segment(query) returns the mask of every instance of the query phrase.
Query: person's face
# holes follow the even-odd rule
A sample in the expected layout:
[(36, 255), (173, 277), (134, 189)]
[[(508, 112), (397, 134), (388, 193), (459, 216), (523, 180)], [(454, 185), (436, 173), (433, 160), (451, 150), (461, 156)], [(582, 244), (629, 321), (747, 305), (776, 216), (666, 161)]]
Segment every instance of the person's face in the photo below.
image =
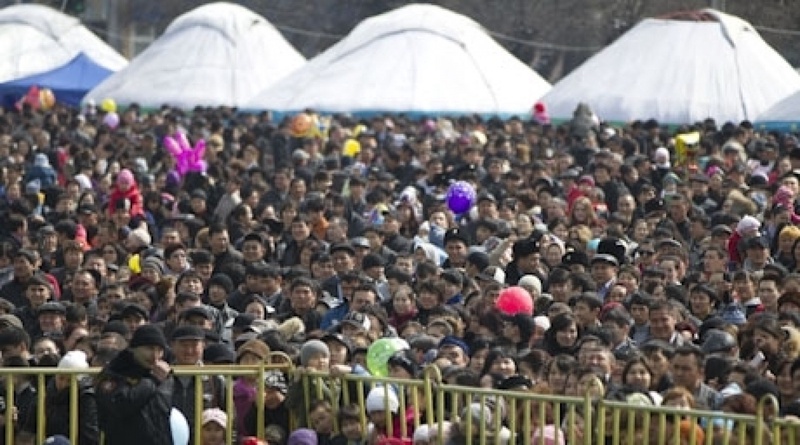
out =
[(333, 268), (337, 274), (341, 274), (350, 271), (354, 269), (354, 257), (348, 252), (339, 250), (332, 254)]
[(490, 373), (501, 375), (505, 377), (510, 377), (516, 373), (516, 365), (513, 359), (509, 357), (503, 357), (495, 360), (492, 364), (490, 368)]
[(257, 302), (252, 302), (247, 305), (245, 309), (245, 313), (248, 314), (253, 315), (256, 319), (260, 320), (264, 320), (266, 317), (266, 313), (263, 305)]
[(347, 365), (347, 360), (348, 350), (345, 345), (337, 341), (328, 341), (327, 343), (330, 353), (330, 365)]
[(40, 329), (45, 333), (62, 332), (64, 325), (64, 319), (61, 315), (54, 313), (46, 312), (48, 313), (39, 314), (38, 319)]
[(363, 437), (363, 432), (362, 427), (360, 421), (348, 420), (344, 420), (341, 425), (341, 431), (345, 438), (351, 441), (360, 441)]
[(564, 394), (568, 373), (563, 372), (556, 366), (552, 366), (547, 376), (547, 381), (549, 385), (553, 390), (557, 394)]
[(695, 291), (690, 293), (690, 307), (692, 314), (693, 314), (699, 317), (705, 317), (711, 312), (712, 308), (712, 304), (711, 300), (708, 295), (704, 292)]
[(96, 296), (97, 290), (96, 284), (92, 276), (87, 273), (80, 273), (75, 275), (72, 281), (72, 290), (76, 301), (82, 302), (87, 301)]
[(650, 373), (644, 365), (640, 363), (635, 363), (629, 368), (627, 373), (625, 376), (625, 381), (624, 383), (640, 390), (645, 391), (649, 390), (652, 381), (652, 377)]
[(34, 346), (33, 354), (37, 361), (38, 360), (47, 355), (57, 355), (59, 352), (58, 348), (54, 341), (48, 339), (44, 339), (37, 342)]
[(202, 426), (202, 445), (220, 445), (224, 443), (225, 439), (225, 429), (215, 422), (210, 421)]
[(800, 191), (800, 183), (797, 178), (792, 176), (784, 178), (781, 182), (781, 184), (789, 188), (794, 196), (797, 196)]
[(418, 299), (419, 304), (421, 308), (426, 309), (431, 309), (435, 307), (439, 304), (439, 299), (437, 295), (433, 293), (425, 291), (420, 293)]
[(314, 310), (316, 304), (316, 296), (313, 290), (307, 286), (298, 286), (291, 290), (290, 300), (291, 306), (295, 311), (303, 312), (302, 311)]
[(673, 283), (677, 281), (677, 270), (675, 262), (670, 260), (666, 260), (661, 262), (660, 267), (665, 273), (665, 279), (666, 283)]
[(50, 299), (50, 290), (46, 286), (40, 285), (32, 285), (27, 287), (26, 292), (26, 296), (29, 301), (32, 308), (36, 308), (40, 306)]
[(22, 257), (18, 257), (13, 260), (13, 264), (14, 276), (24, 280), (30, 278), (33, 274), (35, 270), (35, 266), (29, 262), (27, 258)]
[(177, 365), (196, 365), (202, 359), (203, 351), (205, 344), (203, 340), (187, 339), (173, 340), (173, 351), (175, 355)]
[(481, 349), (473, 354), (469, 361), (469, 368), (473, 370), (478, 373), (482, 372), (485, 362), (487, 356), (489, 351), (488, 349)]
[(180, 290), (182, 292), (188, 292), (193, 293), (200, 296), (203, 292), (203, 284), (201, 280), (195, 277), (187, 277), (181, 281)]
[[(210, 279), (213, 272), (213, 266), (210, 262), (206, 264), (198, 264), (193, 266), (193, 269), (201, 276), (203, 280), (207, 281)], [(199, 284), (202, 289), (202, 281)]]
[(395, 267), (404, 272), (410, 274), (408, 275), (413, 275), (414, 269), (414, 265), (412, 257), (403, 257), (401, 258), (397, 258), (395, 263)]
[(680, 409), (689, 410), (693, 409), (691, 402), (684, 396), (680, 396), (682, 397), (672, 398), (664, 402), (663, 406), (668, 407)]
[(158, 361), (163, 359), (164, 351), (160, 346), (152, 345), (142, 346), (133, 348), (133, 355), (136, 362), (146, 368), (151, 368)]
[(758, 265), (762, 265), (766, 263), (769, 257), (769, 250), (765, 248), (758, 247), (754, 248), (747, 249), (747, 257), (753, 264)]
[(438, 356), (448, 359), (453, 365), (461, 367), (465, 367), (468, 365), (469, 359), (465, 353), (460, 347), (453, 345), (448, 345), (440, 348)]
[(215, 285), (211, 285), (208, 290), (209, 302), (214, 305), (221, 305), (227, 301), (228, 296), (225, 290), (222, 286)]
[(581, 351), (585, 364), (597, 372), (607, 375), (611, 374), (613, 362), (610, 352), (606, 349), (594, 346), (585, 351)]
[(353, 295), (350, 305), (350, 310), (354, 312), (359, 312), (363, 310), (367, 306), (375, 304), (375, 293), (368, 291), (356, 291)]
[(330, 366), (330, 356), (323, 354), (316, 354), (309, 359), (306, 367), (312, 370), (316, 371), (325, 372), (329, 370)]
[(741, 297), (745, 297), (748, 299), (752, 297), (754, 293), (754, 285), (752, 280), (746, 279), (741, 279), (733, 281), (733, 287), (735, 292)]
[(404, 315), (410, 313), (413, 309), (413, 305), (414, 303), (410, 295), (406, 292), (399, 292), (394, 295), (392, 301), (394, 312), (400, 315)]
[(457, 264), (461, 264), (466, 261), (467, 253), (467, 245), (461, 241), (455, 240), (447, 243), (445, 247), (446, 252), (448, 256), (452, 263)]
[(175, 250), (167, 259), (166, 263), (170, 270), (177, 272), (181, 272), (187, 269), (188, 267), (187, 255), (186, 251), (182, 249)]
[(227, 250), (229, 245), (229, 236), (226, 230), (221, 232), (215, 233), (210, 237), (210, 242), (211, 248), (213, 252), (218, 253), (223, 252)]
[(603, 261), (594, 261), (591, 266), (591, 271), (592, 277), (596, 283), (607, 283), (615, 277), (616, 269), (614, 266)]
[(447, 228), (448, 226), (446, 215), (442, 212), (435, 212), (431, 214), (429, 219), (431, 223), (439, 227), (443, 228)]
[(768, 356), (772, 356), (780, 350), (780, 345), (779, 340), (769, 333), (757, 327), (754, 332), (753, 341), (757, 349)]
[(574, 314), (580, 325), (585, 327), (592, 326), (596, 323), (599, 311), (591, 309), (585, 302), (580, 302), (575, 305), (574, 310)]
[(326, 261), (316, 261), (311, 264), (312, 274), (313, 277), (322, 281), (332, 277), (336, 274), (332, 261)]
[(651, 335), (655, 338), (667, 341), (670, 341), (674, 332), (676, 321), (674, 316), (666, 309), (650, 310), (650, 327)]
[(578, 332), (577, 325), (573, 323), (569, 326), (557, 332), (555, 336), (556, 341), (559, 346), (567, 348), (574, 346), (577, 339)]
[(279, 407), (285, 400), (285, 394), (276, 388), (266, 387), (264, 394), (264, 404), (266, 408), (271, 409), (275, 409)]
[(692, 354), (678, 354), (673, 357), (671, 364), (672, 376), (674, 381), (677, 386), (682, 386), (693, 391), (702, 380), (703, 376), (702, 372), (702, 368), (698, 365), (697, 360)]
[(758, 297), (761, 301), (764, 306), (768, 308), (773, 308), (777, 306), (777, 302), (780, 295), (780, 291), (778, 290), (776, 282), (771, 280), (762, 280), (758, 286)]

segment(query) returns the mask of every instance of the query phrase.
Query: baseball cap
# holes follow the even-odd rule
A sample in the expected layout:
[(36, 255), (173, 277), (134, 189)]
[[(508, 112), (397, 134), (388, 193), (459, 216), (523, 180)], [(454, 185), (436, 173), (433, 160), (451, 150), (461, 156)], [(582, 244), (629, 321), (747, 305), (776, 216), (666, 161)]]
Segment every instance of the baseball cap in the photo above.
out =
[(706, 354), (711, 354), (728, 352), (734, 347), (738, 346), (736, 339), (728, 332), (718, 329), (710, 329), (705, 335), (705, 339), (702, 345), (702, 351)]
[(340, 324), (349, 324), (363, 330), (367, 331), (370, 329), (371, 325), (369, 318), (363, 313), (359, 312), (349, 312), (344, 318)]
[(222, 410), (218, 408), (211, 408), (203, 411), (202, 416), (202, 425), (206, 425), (210, 422), (216, 423), (223, 428), (227, 428), (227, 424), (228, 418), (227, 414)]

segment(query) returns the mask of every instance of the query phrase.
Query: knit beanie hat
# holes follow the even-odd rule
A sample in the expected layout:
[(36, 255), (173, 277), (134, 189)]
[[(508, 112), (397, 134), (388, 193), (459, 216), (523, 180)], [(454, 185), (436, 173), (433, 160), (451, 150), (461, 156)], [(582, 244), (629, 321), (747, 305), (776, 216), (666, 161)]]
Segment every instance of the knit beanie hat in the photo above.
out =
[(388, 404), (389, 408), (392, 413), (397, 413), (399, 408), (399, 401), (392, 388), (386, 387), (375, 387), (368, 394), (365, 405), (368, 413), (379, 411), (386, 411), (386, 397), (388, 397)]
[(287, 439), (286, 445), (318, 445), (318, 440), (317, 433), (313, 430), (305, 428), (294, 431)]
[(139, 327), (134, 333), (129, 346), (133, 348), (141, 346), (159, 346), (163, 349), (167, 349), (167, 343), (163, 331), (157, 326), (148, 324)]
[(328, 357), (330, 356), (330, 352), (328, 346), (323, 342), (319, 340), (310, 340), (303, 344), (300, 351), (300, 360), (302, 366), (307, 366), (310, 360), (318, 355), (322, 355)]
[(209, 280), (208, 287), (211, 287), (212, 285), (216, 285), (225, 289), (226, 293), (232, 293), (234, 286), (232, 280), (226, 275), (218, 273), (213, 275)]
[(124, 185), (133, 186), (135, 182), (133, 174), (129, 169), (123, 169), (118, 173), (117, 178), (117, 185), (121, 186)]
[(744, 234), (748, 232), (760, 229), (761, 225), (760, 221), (754, 217), (749, 215), (746, 215), (739, 221), (736, 227), (736, 231), (740, 234)]

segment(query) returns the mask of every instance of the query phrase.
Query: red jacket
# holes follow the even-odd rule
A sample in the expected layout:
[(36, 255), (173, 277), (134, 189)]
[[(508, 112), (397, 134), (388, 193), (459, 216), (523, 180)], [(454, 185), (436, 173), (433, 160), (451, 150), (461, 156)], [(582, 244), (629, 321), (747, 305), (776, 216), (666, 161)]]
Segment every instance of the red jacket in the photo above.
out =
[(108, 204), (108, 212), (109, 216), (113, 215), (116, 207), (116, 203), (126, 198), (131, 202), (130, 215), (131, 217), (144, 216), (143, 199), (137, 184), (133, 184), (127, 191), (123, 192), (115, 185), (110, 196)]

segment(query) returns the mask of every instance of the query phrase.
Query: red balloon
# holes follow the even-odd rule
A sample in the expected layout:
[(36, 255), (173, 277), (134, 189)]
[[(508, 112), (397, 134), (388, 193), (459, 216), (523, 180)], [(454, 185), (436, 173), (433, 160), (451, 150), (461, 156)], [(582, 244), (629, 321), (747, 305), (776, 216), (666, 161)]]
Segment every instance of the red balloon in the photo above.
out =
[(533, 315), (534, 309), (534, 302), (529, 292), (524, 288), (517, 286), (512, 286), (501, 291), (496, 302), (496, 308), (505, 315), (514, 315), (520, 313), (528, 315)]

